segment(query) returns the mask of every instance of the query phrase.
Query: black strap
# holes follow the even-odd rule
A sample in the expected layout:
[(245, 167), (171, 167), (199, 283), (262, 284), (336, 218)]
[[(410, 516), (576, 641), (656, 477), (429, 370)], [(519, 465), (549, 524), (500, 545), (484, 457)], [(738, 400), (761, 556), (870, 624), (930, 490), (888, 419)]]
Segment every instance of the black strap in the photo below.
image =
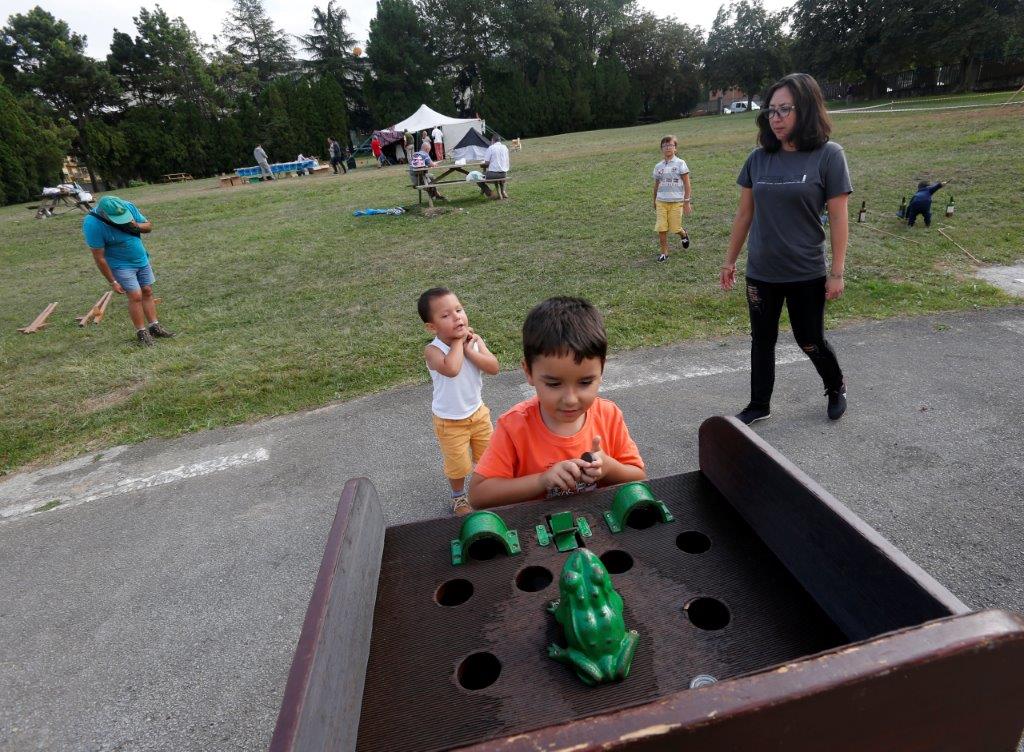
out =
[(114, 223), (107, 218), (95, 211), (90, 211), (89, 214), (109, 226), (124, 233), (136, 237), (140, 237), (141, 233), (138, 229)]

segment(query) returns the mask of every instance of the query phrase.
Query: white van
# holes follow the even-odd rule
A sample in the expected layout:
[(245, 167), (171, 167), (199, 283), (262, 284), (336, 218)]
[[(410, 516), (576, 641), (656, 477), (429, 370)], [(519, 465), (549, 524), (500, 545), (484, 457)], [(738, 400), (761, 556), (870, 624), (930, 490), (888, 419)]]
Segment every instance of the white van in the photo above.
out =
[[(747, 112), (747, 103), (744, 99), (739, 101), (735, 101), (723, 109), (723, 114), (731, 114)], [(751, 102), (750, 111), (759, 110), (760, 108), (756, 102)]]

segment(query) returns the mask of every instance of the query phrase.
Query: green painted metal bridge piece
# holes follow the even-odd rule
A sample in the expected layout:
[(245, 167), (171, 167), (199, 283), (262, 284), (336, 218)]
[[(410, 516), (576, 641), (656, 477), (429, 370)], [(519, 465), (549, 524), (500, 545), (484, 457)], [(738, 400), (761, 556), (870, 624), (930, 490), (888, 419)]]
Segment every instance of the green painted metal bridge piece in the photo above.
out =
[(547, 546), (554, 540), (557, 550), (564, 553), (578, 548), (577, 533), (583, 537), (592, 537), (592, 531), (586, 519), (582, 516), (577, 518), (574, 523), (572, 513), (568, 511), (564, 511), (550, 515), (548, 524), (537, 525), (535, 529), (539, 546)]
[(520, 553), (521, 549), (517, 531), (508, 529), (506, 524), (498, 514), (488, 511), (476, 511), (466, 516), (461, 525), (459, 538), (451, 541), (451, 554), (452, 564), (456, 566), (463, 564), (471, 546), (478, 541), (491, 539), (496, 542), (506, 554), (510, 556)]
[(548, 608), (562, 628), (567, 647), (563, 648), (555, 643), (548, 645), (548, 656), (570, 666), (584, 683), (591, 686), (624, 679), (628, 676), (638, 640), (638, 631), (627, 630), (624, 623), (622, 598), (614, 588), (610, 575), (599, 557), (587, 548), (580, 548), (568, 556), (559, 580), (559, 599), (551, 603)]
[(611, 533), (618, 533), (622, 531), (629, 516), (635, 510), (643, 508), (653, 508), (662, 523), (668, 523), (675, 519), (665, 504), (655, 498), (648, 484), (640, 481), (625, 484), (617, 491), (613, 499), (612, 508), (603, 515)]

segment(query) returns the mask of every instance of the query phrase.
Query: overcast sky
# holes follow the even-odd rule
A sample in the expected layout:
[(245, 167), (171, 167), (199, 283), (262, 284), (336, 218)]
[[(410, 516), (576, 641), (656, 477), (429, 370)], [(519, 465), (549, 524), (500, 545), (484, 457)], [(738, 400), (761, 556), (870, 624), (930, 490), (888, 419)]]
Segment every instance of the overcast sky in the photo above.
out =
[[(106, 59), (113, 29), (135, 35), (135, 28), (132, 19), (140, 7), (154, 8), (157, 0), (0, 0), (0, 19), (4, 24), (11, 14), (25, 12), (39, 4), (59, 19), (66, 21), (74, 32), (88, 36), (88, 54), (99, 59)], [(213, 42), (213, 35), (221, 33), (221, 25), (232, 4), (232, 0), (164, 0), (159, 3), (170, 16), (183, 18), (188, 26), (206, 43)], [(682, 22), (709, 28), (722, 0), (675, 0), (640, 0), (640, 6), (662, 17), (673, 15)], [(310, 33), (313, 6), (326, 8), (328, 0), (264, 0), (264, 5), (277, 26), (294, 35)], [(365, 46), (370, 21), (375, 12), (376, 4), (373, 0), (341, 0), (335, 3), (346, 9), (351, 20), (351, 34)], [(765, 7), (775, 10), (792, 4), (792, 0), (765, 0)]]

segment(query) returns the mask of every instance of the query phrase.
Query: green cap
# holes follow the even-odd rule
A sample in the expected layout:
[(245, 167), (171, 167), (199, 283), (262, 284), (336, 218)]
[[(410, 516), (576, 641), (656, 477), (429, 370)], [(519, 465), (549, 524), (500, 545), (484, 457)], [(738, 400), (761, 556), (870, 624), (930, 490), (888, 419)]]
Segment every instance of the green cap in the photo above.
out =
[(127, 202), (117, 197), (108, 195), (101, 198), (96, 207), (97, 210), (104, 215), (107, 219), (116, 224), (127, 224), (133, 221), (134, 217), (128, 206)]

